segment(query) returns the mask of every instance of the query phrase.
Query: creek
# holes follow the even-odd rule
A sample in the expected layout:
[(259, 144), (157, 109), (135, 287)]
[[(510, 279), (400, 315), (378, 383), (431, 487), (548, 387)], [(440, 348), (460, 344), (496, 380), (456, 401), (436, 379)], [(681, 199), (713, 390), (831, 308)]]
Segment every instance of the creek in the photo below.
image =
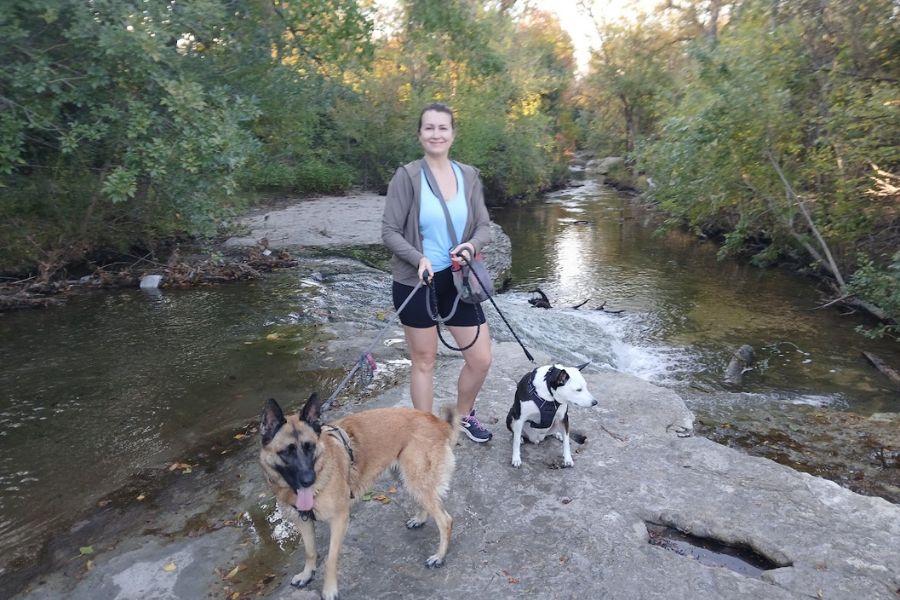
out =
[[(815, 308), (819, 301), (810, 282), (794, 275), (716, 259), (716, 248), (680, 233), (656, 234), (652, 217), (624, 196), (587, 179), (581, 186), (549, 195), (545, 201), (493, 211), (492, 217), (510, 237), (513, 250), (511, 281), (496, 302), (525, 343), (564, 362), (592, 360), (592, 368), (615, 369), (677, 390), (698, 417), (697, 433), (835, 480), (859, 491), (900, 501), (897, 450), (899, 395), (859, 354), (864, 349), (879, 355), (889, 364), (900, 364), (896, 342), (868, 340), (853, 330), (863, 320)], [(213, 435), (228, 436), (256, 417), (265, 398), (300, 400), (313, 391), (329, 394), (347, 371), (347, 356), (326, 356), (324, 340), (342, 330), (349, 346), (363, 346), (389, 310), (389, 275), (348, 259), (301, 259), (299, 267), (253, 282), (155, 293), (130, 290), (76, 295), (62, 307), (0, 314), (0, 390), (0, 576), (8, 566), (33, 557), (48, 534), (66, 525), (141, 474), (159, 472)], [(732, 352), (743, 343), (756, 348), (756, 363), (739, 389), (722, 385), (722, 374)], [(512, 340), (493, 308), (486, 309), (494, 337)], [(542, 288), (555, 308), (544, 310), (528, 304), (533, 289)], [(390, 368), (382, 370), (374, 385), (393, 385)]]
[[(840, 483), (857, 491), (900, 502), (900, 392), (861, 355), (864, 350), (882, 356), (888, 365), (900, 365), (900, 347), (894, 339), (869, 340), (855, 329), (873, 324), (862, 315), (843, 315), (835, 308), (818, 308), (825, 302), (811, 280), (781, 269), (759, 269), (733, 260), (717, 260), (718, 247), (680, 231), (658, 232), (659, 217), (620, 193), (589, 178), (582, 185), (549, 195), (543, 202), (505, 208), (492, 216), (512, 241), (511, 283), (503, 300), (511, 305), (512, 320), (527, 342), (566, 361), (592, 360), (596, 367), (615, 369), (676, 390), (697, 416), (697, 433)], [(745, 343), (755, 348), (755, 363), (738, 387), (723, 384), (724, 371), (734, 352)], [(548, 310), (530, 306), (540, 288), (555, 308)]]

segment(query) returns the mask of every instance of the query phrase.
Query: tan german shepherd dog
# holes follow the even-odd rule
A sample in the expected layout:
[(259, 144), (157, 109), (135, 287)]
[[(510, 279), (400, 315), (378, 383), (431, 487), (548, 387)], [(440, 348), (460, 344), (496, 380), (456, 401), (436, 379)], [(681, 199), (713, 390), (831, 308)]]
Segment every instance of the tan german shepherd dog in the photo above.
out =
[(364, 411), (344, 417), (328, 425), (319, 423), (321, 403), (317, 395), (313, 394), (298, 415), (285, 416), (275, 399), (268, 400), (262, 413), (260, 427), (262, 442), (260, 461), (267, 480), (274, 492), (282, 514), (296, 525), (301, 534), (305, 551), (305, 568), (291, 579), (291, 585), (304, 587), (314, 576), (317, 558), (314, 529), (314, 520), (327, 521), (330, 526), (330, 545), (326, 563), (322, 595), (325, 600), (338, 598), (337, 565), (341, 545), (348, 527), (351, 501), (368, 491), (377, 478), (390, 467), (399, 467), (406, 487), (421, 509), (405, 523), (409, 529), (423, 526), (430, 514), (434, 519), (441, 535), (437, 552), (426, 559), (427, 567), (442, 567), (451, 537), (452, 519), (443, 507), (442, 498), (447, 492), (455, 463), (452, 449), (459, 435), (459, 418), (455, 407), (443, 407), (442, 418), (410, 408), (386, 408)]

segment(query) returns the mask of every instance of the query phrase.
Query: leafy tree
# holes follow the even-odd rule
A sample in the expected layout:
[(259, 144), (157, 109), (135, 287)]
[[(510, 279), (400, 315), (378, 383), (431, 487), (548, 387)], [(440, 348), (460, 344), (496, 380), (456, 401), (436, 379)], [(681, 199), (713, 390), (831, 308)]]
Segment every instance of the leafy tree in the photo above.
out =
[(681, 40), (674, 36), (659, 22), (646, 15), (641, 15), (635, 24), (601, 24), (601, 44), (599, 50), (593, 54), (589, 74), (581, 84), (582, 123), (588, 132), (588, 146), (600, 149), (612, 154), (624, 154), (633, 152), (639, 143), (655, 132), (661, 109), (667, 105), (672, 91), (672, 78), (679, 62)]
[(122, 250), (136, 241), (189, 226), (202, 228), (210, 222), (213, 196), (235, 191), (234, 173), (255, 146), (242, 124), (259, 114), (253, 100), (235, 95), (225, 86), (204, 86), (191, 74), (192, 66), (225, 49), (229, 40), (216, 24), (225, 18), (225, 5), (209, 0), (183, 4), (144, 3), (137, 6), (118, 0), (97, 0), (81, 3), (47, 0), (28, 2), (13, 0), (0, 7), (0, 30), (5, 41), (0, 52), (0, 102), (3, 106), (0, 173), (4, 196), (1, 235), (4, 265), (24, 267), (41, 260), (45, 276), (64, 263), (77, 261), (98, 246), (112, 246)]
[(453, 156), (481, 168), (490, 201), (499, 202), (551, 186), (564, 174), (566, 139), (556, 137), (555, 125), (567, 109), (564, 99), (571, 81), (572, 49), (555, 20), (532, 13), (514, 15), (509, 6), (485, 6), (472, 0), (441, 2), (433, 0), (411, 0), (402, 3), (401, 28), (377, 46), (372, 70), (352, 74), (361, 100), (349, 98), (339, 103), (336, 112), (337, 127), (350, 135), (352, 151), (367, 183), (384, 186), (397, 166), (421, 154), (415, 138), (418, 113), (421, 107), (435, 99), (452, 105), (458, 114), (458, 134)]
[[(896, 140), (900, 135), (896, 101), (900, 79), (896, 3), (886, 0), (849, 3), (833, 0), (665, 0), (654, 13), (631, 23), (598, 23), (602, 44), (592, 59), (590, 75), (580, 85), (581, 122), (587, 126), (586, 145), (610, 153), (627, 153), (654, 181), (651, 197), (671, 216), (671, 225), (685, 225), (723, 242), (722, 255), (748, 252), (759, 265), (788, 259), (822, 274), (845, 302), (856, 303), (879, 316), (896, 321), (896, 249), (900, 241), (900, 221), (895, 179), (900, 157)], [(580, 2), (588, 11), (594, 2)]]
[(0, 7), (0, 33), (5, 41), (0, 50), (0, 176), (3, 198), (0, 208), (0, 270), (27, 271), (39, 266), (45, 278), (62, 265), (80, 262), (100, 253), (123, 252), (133, 247), (150, 248), (173, 235), (209, 233), (233, 203), (240, 186), (312, 189), (347, 187), (353, 171), (335, 156), (342, 142), (329, 120), (330, 102), (348, 90), (341, 83), (341, 64), (364, 62), (369, 54), (370, 21), (354, 0), (288, 0), (275, 4), (263, 1), (237, 5), (225, 0), (151, 3), (126, 0), (92, 0), (84, 2), (10, 0)]

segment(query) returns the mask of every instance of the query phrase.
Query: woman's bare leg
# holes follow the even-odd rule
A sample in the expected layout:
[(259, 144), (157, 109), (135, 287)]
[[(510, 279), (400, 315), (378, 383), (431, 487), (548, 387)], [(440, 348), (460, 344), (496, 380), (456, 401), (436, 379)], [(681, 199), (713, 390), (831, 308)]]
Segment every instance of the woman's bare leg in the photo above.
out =
[(437, 331), (435, 327), (423, 328), (403, 327), (412, 364), (410, 378), (410, 392), (413, 405), (416, 409), (431, 413), (433, 409), (433, 375), (437, 349)]
[[(492, 362), (491, 339), (487, 323), (483, 323), (480, 328), (480, 332), (474, 346), (462, 352), (465, 362), (458, 379), (458, 395), (457, 406), (461, 416), (468, 415), (474, 406), (475, 400), (485, 380)], [(448, 327), (458, 347), (463, 347), (472, 342), (476, 332), (476, 326), (464, 327)]]

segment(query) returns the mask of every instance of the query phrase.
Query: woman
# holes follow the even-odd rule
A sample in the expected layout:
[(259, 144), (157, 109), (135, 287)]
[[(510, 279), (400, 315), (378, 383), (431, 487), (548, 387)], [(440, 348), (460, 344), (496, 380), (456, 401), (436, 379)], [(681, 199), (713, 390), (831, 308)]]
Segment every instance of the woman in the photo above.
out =
[[(423, 108), (419, 118), (418, 138), (424, 150), (424, 157), (399, 168), (389, 184), (382, 224), (383, 242), (392, 253), (393, 301), (396, 309), (407, 299), (417, 282), (425, 278), (437, 296), (439, 314), (446, 317), (450, 313), (457, 295), (451, 276), (451, 254), (471, 258), (492, 240), (479, 172), (473, 167), (450, 161), (449, 154), (455, 136), (453, 111), (445, 104), (433, 103)], [(463, 351), (464, 364), (458, 378), (457, 403), (464, 431), (474, 442), (487, 442), (493, 435), (475, 418), (474, 403), (491, 365), (491, 339), (483, 314), (475, 305), (459, 302), (455, 314), (445, 323), (460, 349), (473, 344)], [(437, 351), (438, 333), (435, 321), (430, 318), (426, 304), (426, 289), (423, 285), (399, 315), (403, 327), (412, 362), (410, 389), (413, 407), (431, 413), (433, 405), (433, 373)], [(424, 165), (428, 167), (449, 211), (460, 243), (453, 246), (441, 200), (426, 180)], [(478, 325), (481, 331), (475, 340)]]

